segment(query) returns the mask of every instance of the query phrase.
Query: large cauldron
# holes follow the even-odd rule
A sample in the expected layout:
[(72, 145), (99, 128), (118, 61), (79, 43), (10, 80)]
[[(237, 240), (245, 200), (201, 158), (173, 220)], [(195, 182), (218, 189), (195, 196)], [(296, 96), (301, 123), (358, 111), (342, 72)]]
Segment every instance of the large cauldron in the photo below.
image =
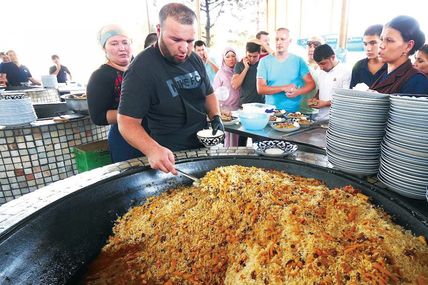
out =
[[(0, 236), (0, 284), (54, 284), (75, 283), (85, 270), (87, 264), (96, 257), (111, 232), (114, 221), (131, 207), (144, 202), (147, 197), (158, 194), (167, 189), (184, 183), (190, 184), (186, 177), (177, 177), (142, 167), (129, 170), (117, 176), (82, 189), (52, 204), (31, 216), (12, 229)], [(178, 165), (182, 170), (200, 176), (215, 167), (236, 164), (283, 170), (291, 173), (324, 180), (331, 187), (350, 185), (360, 189), (393, 216), (396, 222), (413, 231), (414, 234), (428, 236), (428, 226), (423, 223), (424, 217), (416, 212), (412, 212), (407, 204), (399, 200), (388, 197), (385, 192), (351, 176), (347, 176), (332, 170), (294, 161), (237, 156), (239, 157), (219, 157), (181, 161)]]

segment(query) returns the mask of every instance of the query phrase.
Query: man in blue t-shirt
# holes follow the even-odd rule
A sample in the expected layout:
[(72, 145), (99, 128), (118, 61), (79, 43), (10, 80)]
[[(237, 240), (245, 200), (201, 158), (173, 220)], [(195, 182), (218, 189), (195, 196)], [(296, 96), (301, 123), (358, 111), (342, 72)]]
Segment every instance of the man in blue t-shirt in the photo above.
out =
[(289, 112), (294, 112), (299, 111), (300, 107), (301, 95), (308, 93), (315, 88), (315, 82), (310, 74), (308, 66), (302, 58), (288, 52), (290, 41), (289, 30), (285, 28), (279, 28), (276, 32), (276, 51), (274, 55), (268, 55), (260, 61), (257, 72), (257, 93), (266, 95), (265, 98), (266, 104), (274, 105), (279, 109), (283, 109)]

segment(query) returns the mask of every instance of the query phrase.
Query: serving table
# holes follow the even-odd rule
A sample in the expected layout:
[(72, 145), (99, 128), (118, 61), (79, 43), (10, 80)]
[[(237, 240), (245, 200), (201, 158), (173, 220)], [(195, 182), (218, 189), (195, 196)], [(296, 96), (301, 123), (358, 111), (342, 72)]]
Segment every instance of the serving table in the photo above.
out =
[(294, 143), (298, 145), (300, 150), (304, 150), (309, 152), (313, 152), (321, 154), (325, 154), (326, 142), (325, 136), (327, 129), (325, 125), (316, 123), (311, 126), (305, 128), (301, 128), (295, 131), (287, 133), (278, 131), (274, 129), (268, 125), (263, 129), (258, 131), (248, 130), (238, 123), (239, 124), (227, 125), (224, 127), (227, 132), (238, 134), (242, 136), (248, 137), (259, 140), (264, 140), (268, 139), (273, 140), (281, 140), (288, 141)]

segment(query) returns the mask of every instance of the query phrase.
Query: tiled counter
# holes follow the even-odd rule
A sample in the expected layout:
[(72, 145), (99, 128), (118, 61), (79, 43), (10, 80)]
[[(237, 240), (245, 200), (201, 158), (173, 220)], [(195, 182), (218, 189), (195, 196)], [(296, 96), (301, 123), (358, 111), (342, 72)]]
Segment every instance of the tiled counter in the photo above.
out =
[(42, 120), (28, 125), (17, 127), (0, 127), (0, 205), (6, 202), (54, 182), (77, 174), (72, 147), (83, 144), (107, 138), (108, 127), (95, 126), (87, 116), (79, 119), (63, 122), (55, 122), (52, 120)]

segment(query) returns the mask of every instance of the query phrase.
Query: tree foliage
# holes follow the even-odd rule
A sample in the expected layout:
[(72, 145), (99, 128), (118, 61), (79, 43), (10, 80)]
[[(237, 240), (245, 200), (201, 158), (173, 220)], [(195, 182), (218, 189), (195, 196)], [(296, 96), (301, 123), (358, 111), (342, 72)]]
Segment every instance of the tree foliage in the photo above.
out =
[(234, 17), (234, 18), (239, 19), (243, 17), (248, 17), (248, 16), (256, 18), (256, 14), (248, 15), (241, 12), (249, 7), (253, 7), (257, 4), (259, 0), (200, 0), (200, 9), (203, 13), (205, 17), (205, 22), (204, 29), (205, 33), (203, 36), (205, 39), (207, 46), (211, 46), (212, 41), (213, 37), (212, 33), (212, 29), (222, 14), (226, 11), (230, 12)]

